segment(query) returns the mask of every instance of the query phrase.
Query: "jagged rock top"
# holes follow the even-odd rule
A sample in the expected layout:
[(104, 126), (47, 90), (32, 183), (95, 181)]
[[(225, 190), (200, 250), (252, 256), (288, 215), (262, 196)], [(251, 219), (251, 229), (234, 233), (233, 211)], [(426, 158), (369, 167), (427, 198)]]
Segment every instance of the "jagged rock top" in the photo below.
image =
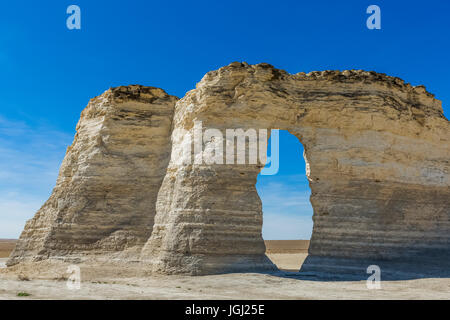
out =
[(100, 100), (104, 100), (113, 101), (118, 103), (122, 103), (128, 101), (135, 101), (145, 103), (153, 103), (156, 99), (169, 100), (174, 99), (178, 100), (179, 98), (168, 94), (162, 89), (157, 87), (138, 85), (130, 85), (126, 86), (112, 87), (107, 90), (101, 95), (91, 99), (89, 103), (96, 103)]
[(387, 82), (393, 86), (413, 91), (419, 94), (425, 94), (430, 97), (434, 97), (435, 95), (427, 91), (424, 85), (413, 86), (400, 78), (386, 75), (386, 74), (373, 71), (357, 70), (346, 70), (342, 71), (338, 70), (312, 71), (308, 73), (302, 72), (291, 74), (283, 70), (275, 68), (275, 67), (267, 63), (262, 63), (251, 65), (245, 62), (234, 62), (217, 70), (211, 71), (206, 74), (204, 78), (209, 79), (219, 74), (242, 68), (251, 71), (262, 69), (271, 70), (273, 76), (272, 80), (276, 79), (291, 78), (306, 80), (317, 80), (348, 81), (368, 81), (372, 82), (379, 81)]
[(173, 110), (175, 104), (179, 99), (178, 97), (167, 94), (164, 90), (156, 87), (137, 85), (129, 85), (127, 86), (112, 87), (100, 95), (91, 99), (90, 100), (86, 108), (81, 113), (80, 121), (83, 119), (87, 119), (117, 112), (115, 107), (127, 102), (135, 102), (147, 104), (153, 104), (152, 109), (155, 109), (157, 105)]
[(269, 64), (265, 63), (250, 65), (245, 62), (234, 62), (222, 68), (207, 73), (197, 85), (197, 89), (202, 87), (219, 86), (223, 86), (225, 82), (221, 82), (220, 79), (233, 75), (234, 81), (230, 85), (236, 87), (238, 83), (247, 79), (255, 78), (260, 82), (278, 82), (301, 81), (315, 82), (319, 85), (323, 84), (340, 86), (344, 84), (372, 86), (372, 89), (385, 91), (386, 90), (399, 93), (404, 101), (417, 108), (425, 110), (432, 110), (441, 117), (444, 117), (442, 105), (440, 100), (435, 99), (435, 95), (427, 91), (424, 85), (414, 86), (397, 77), (389, 76), (383, 73), (378, 73), (374, 71), (354, 70), (346, 70), (342, 71), (336, 70), (314, 71), (308, 73), (302, 72), (291, 74), (283, 70), (278, 69)]
[[(441, 101), (434, 98), (434, 94), (428, 92), (423, 85), (414, 86), (397, 77), (389, 76), (383, 73), (378, 73), (373, 71), (355, 70), (346, 70), (342, 71), (336, 70), (314, 71), (308, 73), (302, 72), (291, 74), (283, 70), (278, 69), (267, 63), (263, 63), (251, 65), (245, 62), (234, 62), (217, 70), (208, 72), (197, 85), (197, 89), (201, 87), (208, 87), (232, 74), (234, 79), (239, 82), (246, 78), (251, 80), (254, 76), (258, 81), (309, 81), (339, 85), (346, 84), (369, 84), (384, 88), (381, 90), (393, 90), (400, 93), (404, 100), (409, 102), (411, 105), (423, 110), (430, 110), (442, 117), (444, 117)], [(124, 103), (128, 101), (138, 102), (152, 104), (158, 101), (163, 102), (176, 101), (180, 98), (168, 94), (162, 89), (156, 87), (137, 85), (130, 85), (126, 86), (113, 87), (107, 90), (101, 95), (90, 100), (88, 106), (96, 104), (105, 105)], [(219, 87), (224, 85), (224, 83), (218, 84)], [(185, 97), (189, 96), (190, 90)]]

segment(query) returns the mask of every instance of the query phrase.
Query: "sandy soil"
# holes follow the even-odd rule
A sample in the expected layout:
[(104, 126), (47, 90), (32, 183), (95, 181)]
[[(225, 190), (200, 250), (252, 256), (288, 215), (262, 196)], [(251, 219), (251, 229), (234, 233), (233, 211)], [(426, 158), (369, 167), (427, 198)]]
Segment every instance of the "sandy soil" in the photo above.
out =
[[(380, 290), (368, 289), (365, 281), (330, 281), (318, 279), (312, 275), (300, 276), (298, 272), (282, 271), (270, 274), (244, 273), (194, 277), (186, 276), (159, 276), (142, 274), (141, 267), (121, 269), (109, 264), (99, 268), (91, 268), (87, 266), (81, 266), (81, 280), (80, 289), (71, 290), (67, 285), (69, 275), (67, 271), (68, 264), (62, 263), (50, 266), (45, 262), (19, 268), (4, 268), (5, 258), (0, 258), (0, 299), (204, 299), (370, 299), (450, 299), (450, 279), (428, 279), (393, 281), (382, 281)], [(298, 271), (307, 254), (305, 250), (306, 243), (294, 242), (283, 244), (279, 242), (268, 245), (268, 256), (280, 269)], [(18, 297), (18, 292), (25, 292), (31, 295), (26, 297)]]
[[(450, 299), (450, 279), (427, 279), (400, 281), (382, 281), (380, 290), (368, 290), (365, 281), (329, 281), (319, 280), (311, 276), (311, 280), (294, 272), (282, 272), (271, 274), (243, 273), (193, 277), (187, 276), (151, 276), (127, 277), (126, 272), (116, 274), (106, 271), (101, 274), (92, 272), (87, 268), (81, 267), (81, 286), (79, 290), (70, 290), (67, 285), (67, 274), (64, 276), (66, 265), (60, 268), (59, 275), (56, 271), (52, 280), (47, 280), (36, 278), (29, 279), (19, 273), (2, 273), (8, 269), (0, 269), (0, 299), (201, 299), (205, 300), (210, 299)], [(306, 254), (278, 254), (270, 257), (282, 266), (294, 269), (295, 261), (299, 261), (304, 258)], [(18, 292), (30, 293), (29, 297), (17, 297)], [(44, 264), (41, 270), (48, 270)]]
[(306, 253), (275, 253), (269, 254), (268, 252), (267, 256), (271, 259), (272, 262), (276, 264), (278, 268), (284, 271), (290, 271), (295, 272), (299, 271), (300, 268), (306, 258), (308, 254)]

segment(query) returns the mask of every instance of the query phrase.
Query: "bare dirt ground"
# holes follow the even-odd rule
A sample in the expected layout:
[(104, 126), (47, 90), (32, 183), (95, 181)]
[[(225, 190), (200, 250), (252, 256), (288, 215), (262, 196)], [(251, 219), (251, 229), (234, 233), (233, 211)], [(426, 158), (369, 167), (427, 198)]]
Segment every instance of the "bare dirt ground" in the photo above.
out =
[[(95, 268), (81, 265), (81, 280), (80, 289), (71, 290), (67, 285), (69, 275), (66, 270), (69, 264), (60, 262), (50, 265), (44, 261), (39, 263), (0, 269), (0, 299), (202, 299), (324, 299), (450, 299), (450, 279), (426, 279), (394, 281), (382, 281), (380, 290), (368, 289), (365, 281), (328, 281), (316, 279), (312, 274), (310, 279), (295, 272), (282, 271), (270, 274), (250, 273), (241, 273), (194, 277), (188, 276), (163, 276), (147, 275), (141, 266), (118, 268), (111, 264)], [(281, 269), (297, 271), (308, 254), (304, 252), (305, 243), (290, 243), (283, 246), (280, 242), (267, 245), (269, 258)], [(20, 292), (31, 295), (24, 297), (17, 296)], [(0, 265), (5, 262), (6, 258), (0, 258)]]
[(298, 272), (300, 268), (306, 258), (308, 254), (309, 240), (265, 240), (266, 249), (266, 253), (273, 263), (275, 263), (279, 269), (286, 271)]

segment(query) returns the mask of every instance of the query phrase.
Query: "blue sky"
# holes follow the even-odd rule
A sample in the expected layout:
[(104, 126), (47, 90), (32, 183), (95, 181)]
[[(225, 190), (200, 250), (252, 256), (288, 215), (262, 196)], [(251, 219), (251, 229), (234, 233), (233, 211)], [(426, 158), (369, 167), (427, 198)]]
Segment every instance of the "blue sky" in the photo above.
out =
[[(92, 1), (78, 0), (30, 1), (5, 3), (0, 10), (0, 238), (18, 236), (24, 224), (48, 197), (55, 182), (59, 166), (67, 146), (71, 143), (80, 113), (90, 99), (113, 85), (140, 84), (161, 87), (169, 93), (181, 97), (199, 81), (205, 73), (235, 61), (266, 62), (292, 73), (331, 69), (366, 69), (400, 77), (415, 85), (423, 84), (443, 102), (445, 115), (449, 118), (450, 30), (450, 2), (440, 0), (418, 1), (299, 1), (136, 1)], [(263, 234), (266, 239), (308, 238), (312, 224), (308, 190), (301, 147), (294, 137), (281, 133), (281, 167), (278, 175), (259, 177), (257, 186), (263, 202), (265, 220)], [(66, 8), (73, 3), (81, 7), (81, 30), (67, 30), (66, 25)], [(381, 9), (381, 30), (367, 30), (366, 25), (366, 7), (376, 3)]]

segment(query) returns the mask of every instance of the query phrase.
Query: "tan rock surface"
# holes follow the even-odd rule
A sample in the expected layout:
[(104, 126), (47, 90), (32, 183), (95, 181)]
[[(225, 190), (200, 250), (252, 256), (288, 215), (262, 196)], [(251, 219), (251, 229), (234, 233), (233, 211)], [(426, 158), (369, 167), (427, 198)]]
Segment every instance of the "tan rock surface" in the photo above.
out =
[[(203, 129), (286, 129), (304, 144), (314, 215), (314, 227), (308, 256), (301, 270), (331, 271), (339, 273), (344, 269), (352, 269), (365, 274), (365, 267), (375, 262), (392, 261), (397, 269), (416, 262), (426, 268), (450, 265), (450, 126), (439, 101), (422, 86), (413, 87), (399, 79), (381, 74), (356, 70), (301, 73), (292, 75), (266, 64), (233, 63), (218, 70), (209, 72), (198, 85), (176, 104), (172, 126), (171, 147), (169, 140), (172, 107), (176, 99), (155, 88), (130, 87), (109, 91), (92, 101), (82, 115), (74, 143), (68, 151), (52, 196), (26, 227), (9, 263), (48, 258), (82, 258), (92, 254), (119, 253), (116, 258), (137, 259), (135, 255), (148, 238), (141, 255), (143, 265), (151, 264), (150, 270), (157, 273), (207, 274), (224, 272), (273, 271), (277, 268), (265, 255), (265, 246), (261, 235), (262, 223), (261, 201), (255, 189), (256, 178), (263, 164), (186, 164), (179, 160), (193, 155), (194, 149), (186, 156), (186, 133), (195, 131), (194, 121), (202, 121)], [(204, 148), (209, 148), (215, 141), (207, 139)], [(130, 253), (130, 258), (122, 254), (126, 248)], [(157, 192), (155, 224), (153, 219)]]
[(7, 265), (12, 265), (25, 260), (39, 260), (47, 258), (82, 259), (88, 256), (99, 257), (106, 254), (128, 251), (138, 251), (150, 236), (155, 212), (155, 200), (169, 160), (170, 150), (170, 134), (174, 105), (177, 99), (158, 88), (134, 85), (109, 89), (101, 95), (91, 100), (81, 115), (73, 143), (68, 149), (60, 170), (56, 185), (49, 199), (27, 224)]
[(178, 158), (185, 148), (183, 130), (193, 133), (194, 121), (202, 121), (203, 129), (217, 128), (224, 132), (229, 128), (274, 128), (287, 130), (298, 138), (304, 145), (311, 191), (311, 201), (314, 211), (314, 229), (304, 270), (319, 270), (325, 257), (324, 270), (333, 265), (333, 272), (349, 265), (362, 273), (371, 262), (385, 259), (407, 261), (412, 258), (450, 261), (450, 126), (443, 114), (441, 103), (422, 86), (414, 87), (396, 78), (373, 72), (357, 71), (326, 71), (292, 75), (266, 64), (252, 65), (234, 63), (207, 74), (195, 88), (176, 104), (172, 140), (172, 157), (157, 200), (157, 212), (153, 232), (143, 251), (143, 258), (152, 262), (154, 272), (201, 274), (236, 271), (273, 270), (273, 264), (264, 256), (265, 248), (261, 234), (262, 218), (261, 202), (255, 188), (256, 179), (262, 165), (181, 164)]

